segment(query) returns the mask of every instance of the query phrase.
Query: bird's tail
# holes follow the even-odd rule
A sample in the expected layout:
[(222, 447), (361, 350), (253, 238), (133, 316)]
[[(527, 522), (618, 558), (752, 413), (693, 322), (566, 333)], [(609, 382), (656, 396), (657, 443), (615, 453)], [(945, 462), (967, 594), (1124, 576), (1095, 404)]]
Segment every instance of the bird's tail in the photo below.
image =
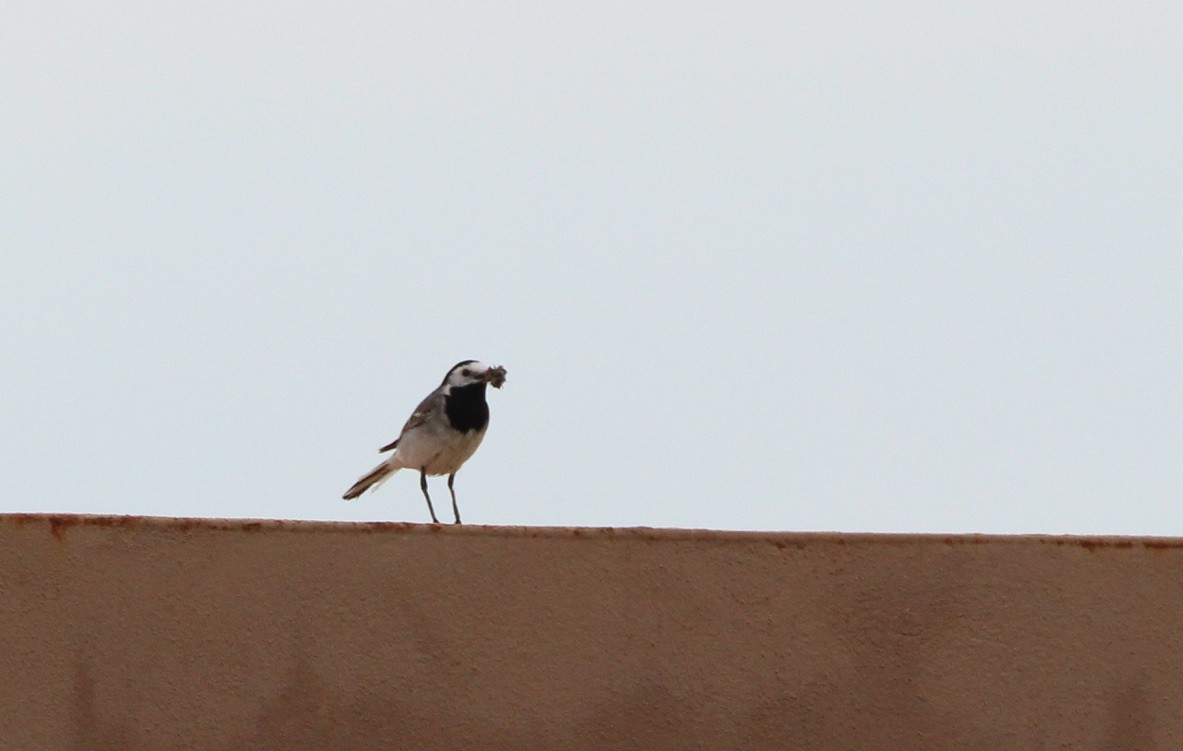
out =
[(378, 486), (396, 472), (400, 467), (389, 462), (383, 462), (359, 480), (344, 493), (343, 498), (347, 500), (354, 499), (370, 488)]

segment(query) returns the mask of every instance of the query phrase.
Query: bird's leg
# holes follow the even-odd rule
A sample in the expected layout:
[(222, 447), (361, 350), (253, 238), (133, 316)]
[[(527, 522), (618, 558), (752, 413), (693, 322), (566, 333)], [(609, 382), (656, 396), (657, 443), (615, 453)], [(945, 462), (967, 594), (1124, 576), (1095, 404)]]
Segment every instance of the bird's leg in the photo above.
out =
[(451, 494), (453, 508), (455, 516), (455, 524), (460, 524), (461, 522), (453, 486), (455, 476), (454, 472), (449, 475), (448, 482), (448, 487)]
[(439, 524), (440, 523), (434, 512), (431, 500), (428, 491), (426, 469), (425, 467), (421, 469), (421, 488), (426, 500), (433, 523)]

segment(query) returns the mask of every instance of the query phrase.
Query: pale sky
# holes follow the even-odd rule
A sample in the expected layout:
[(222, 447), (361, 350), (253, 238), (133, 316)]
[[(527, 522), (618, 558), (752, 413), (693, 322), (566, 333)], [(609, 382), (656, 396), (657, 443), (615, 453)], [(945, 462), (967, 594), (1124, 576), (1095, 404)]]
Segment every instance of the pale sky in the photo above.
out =
[[(490, 433), (455, 482), (468, 523), (927, 532), (1183, 534), (1183, 4), (993, 2), (957, 3), (7, 3), (0, 22), (0, 511), (426, 521), (417, 475), (406, 471), (353, 503), (339, 498), (455, 361), (474, 357), (509, 369), (507, 387), (490, 393)], [(438, 509), (448, 508), (445, 479), (431, 482)]]

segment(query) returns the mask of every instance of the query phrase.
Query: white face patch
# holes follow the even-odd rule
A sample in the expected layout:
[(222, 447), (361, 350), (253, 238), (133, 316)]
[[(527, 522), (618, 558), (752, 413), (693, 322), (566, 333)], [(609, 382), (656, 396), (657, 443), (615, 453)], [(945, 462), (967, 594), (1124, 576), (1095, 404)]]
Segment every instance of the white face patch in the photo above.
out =
[(484, 375), (490, 367), (480, 361), (475, 361), (455, 367), (449, 374), (447, 380), (448, 385), (458, 387), (484, 380)]

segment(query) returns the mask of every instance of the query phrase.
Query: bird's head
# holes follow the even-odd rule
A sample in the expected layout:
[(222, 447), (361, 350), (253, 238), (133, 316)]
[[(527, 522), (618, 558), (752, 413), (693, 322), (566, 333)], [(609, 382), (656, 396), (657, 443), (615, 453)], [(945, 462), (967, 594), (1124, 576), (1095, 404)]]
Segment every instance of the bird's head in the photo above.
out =
[(491, 367), (479, 361), (473, 360), (465, 360), (453, 366), (444, 379), (443, 385), (453, 388), (457, 388), (478, 383), (487, 383), (492, 385), (496, 388), (500, 388), (505, 381), (506, 371), (504, 367), (498, 366)]

